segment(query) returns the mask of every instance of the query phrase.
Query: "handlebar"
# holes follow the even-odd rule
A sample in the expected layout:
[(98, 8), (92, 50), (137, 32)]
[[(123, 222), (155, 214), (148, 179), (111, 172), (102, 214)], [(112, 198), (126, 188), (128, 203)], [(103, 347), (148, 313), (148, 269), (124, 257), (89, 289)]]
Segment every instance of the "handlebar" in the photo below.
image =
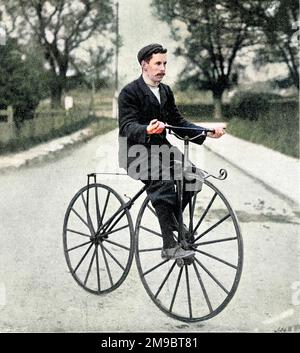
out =
[(181, 132), (188, 131), (192, 131), (199, 132), (199, 130), (202, 130), (200, 134), (199, 134), (200, 136), (203, 132), (205, 133), (210, 132), (214, 133), (216, 131), (213, 129), (202, 127), (199, 126), (199, 128), (185, 127), (174, 126), (166, 124), (165, 123), (165, 128), (170, 130), (169, 131), (169, 132), (172, 131), (174, 132), (179, 131), (183, 131)]
[[(215, 133), (215, 129), (207, 128), (199, 126), (198, 128), (188, 127), (182, 127), (165, 124), (165, 128), (168, 129), (170, 134), (172, 133), (178, 138), (182, 140), (188, 141), (192, 141), (203, 135), (207, 135), (208, 131), (209, 132)], [(186, 133), (193, 131), (197, 132), (197, 134), (192, 137), (185, 136), (185, 137), (180, 136), (175, 132), (179, 132), (184, 133), (186, 130)], [(223, 127), (223, 129), (226, 129), (226, 127)]]

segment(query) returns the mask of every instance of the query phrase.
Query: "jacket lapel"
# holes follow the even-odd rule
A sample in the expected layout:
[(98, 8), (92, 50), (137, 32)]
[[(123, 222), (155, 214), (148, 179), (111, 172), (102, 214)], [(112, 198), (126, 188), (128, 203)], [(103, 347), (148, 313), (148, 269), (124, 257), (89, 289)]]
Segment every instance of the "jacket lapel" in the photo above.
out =
[(161, 104), (161, 109), (162, 109), (167, 101), (167, 96), (165, 87), (161, 84), (160, 85), (160, 90), (159, 88), (160, 92), (161, 103), (160, 106)]

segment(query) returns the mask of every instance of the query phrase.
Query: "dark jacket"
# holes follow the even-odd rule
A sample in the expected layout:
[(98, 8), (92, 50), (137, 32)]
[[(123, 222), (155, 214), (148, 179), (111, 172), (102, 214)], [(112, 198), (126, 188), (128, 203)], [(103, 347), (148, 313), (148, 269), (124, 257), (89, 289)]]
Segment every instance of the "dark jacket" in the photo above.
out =
[[(119, 136), (123, 137), (127, 137), (127, 148), (140, 143), (150, 149), (152, 145), (161, 145), (166, 144), (170, 146), (169, 142), (166, 138), (166, 134), (165, 130), (161, 135), (156, 134), (148, 135), (146, 129), (151, 120), (157, 119), (170, 125), (185, 127), (193, 127), (198, 128), (197, 132), (189, 131), (188, 135), (191, 137), (195, 136), (201, 132), (201, 128), (194, 124), (187, 121), (183, 118), (175, 104), (174, 96), (169, 86), (161, 83), (159, 86), (161, 101), (161, 105), (155, 96), (145, 82), (142, 76), (125, 86), (120, 92), (118, 101), (119, 111)], [(120, 148), (119, 153), (119, 163), (121, 167), (126, 169), (131, 162), (123, 153), (124, 148)], [(201, 136), (192, 141), (198, 144), (202, 144), (206, 136)]]

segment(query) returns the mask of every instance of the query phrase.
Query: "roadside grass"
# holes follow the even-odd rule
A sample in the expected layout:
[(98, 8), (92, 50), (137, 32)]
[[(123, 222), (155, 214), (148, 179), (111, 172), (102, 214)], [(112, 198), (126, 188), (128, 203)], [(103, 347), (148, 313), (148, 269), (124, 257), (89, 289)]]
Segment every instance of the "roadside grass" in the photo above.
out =
[(277, 151), (292, 157), (300, 158), (299, 147), (299, 120), (297, 115), (295, 116), (285, 113), (280, 114), (280, 117), (270, 113), (256, 121), (244, 120), (234, 117), (227, 122), (227, 130), (230, 134), (257, 144), (260, 144)]
[(184, 91), (179, 90), (175, 90), (174, 93), (175, 98), (176, 102), (177, 105), (186, 104), (197, 105), (195, 104), (202, 105), (212, 105), (213, 103), (212, 93), (209, 91), (198, 91), (190, 88)]
[(89, 125), (93, 132), (93, 136), (104, 134), (118, 127), (118, 121), (115, 119), (104, 117), (100, 117), (102, 118), (97, 118), (97, 119), (93, 124)]
[(93, 131), (92, 136), (103, 134), (117, 127), (117, 121), (111, 118), (90, 116), (85, 120), (72, 125), (66, 128), (55, 130), (43, 135), (34, 137), (23, 137), (14, 139), (5, 144), (0, 142), (0, 147), (1, 155), (7, 155), (5, 154), (20, 152), (31, 148), (38, 145), (49, 141), (53, 139), (58, 138), (69, 135), (79, 130), (89, 127)]

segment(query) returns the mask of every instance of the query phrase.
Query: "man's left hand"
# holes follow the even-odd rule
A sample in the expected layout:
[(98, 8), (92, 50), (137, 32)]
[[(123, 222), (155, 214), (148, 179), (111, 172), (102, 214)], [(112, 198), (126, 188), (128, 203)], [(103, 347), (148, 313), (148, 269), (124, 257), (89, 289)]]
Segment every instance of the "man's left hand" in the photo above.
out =
[(219, 138), (225, 134), (224, 128), (220, 127), (216, 127), (215, 129), (214, 127), (214, 132), (208, 132), (207, 135), (208, 137), (215, 138)]

